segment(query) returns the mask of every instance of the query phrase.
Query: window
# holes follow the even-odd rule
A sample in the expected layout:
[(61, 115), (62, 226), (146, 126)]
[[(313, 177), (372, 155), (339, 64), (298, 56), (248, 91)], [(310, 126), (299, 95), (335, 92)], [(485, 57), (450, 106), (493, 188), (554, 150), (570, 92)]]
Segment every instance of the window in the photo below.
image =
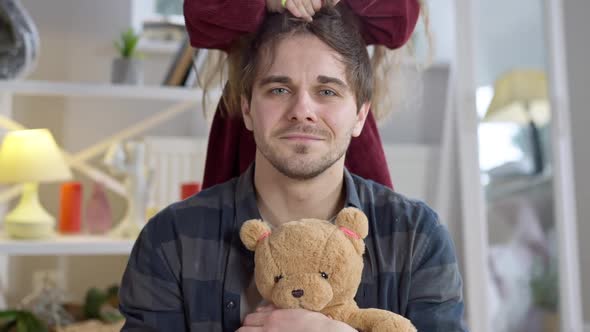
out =
[(156, 0), (156, 6), (155, 11), (158, 15), (167, 16), (179, 16), (183, 15), (183, 0)]
[(183, 0), (132, 0), (132, 27), (138, 31), (142, 31), (146, 22), (154, 23), (155, 22), (165, 22), (180, 26), (184, 26), (183, 7)]

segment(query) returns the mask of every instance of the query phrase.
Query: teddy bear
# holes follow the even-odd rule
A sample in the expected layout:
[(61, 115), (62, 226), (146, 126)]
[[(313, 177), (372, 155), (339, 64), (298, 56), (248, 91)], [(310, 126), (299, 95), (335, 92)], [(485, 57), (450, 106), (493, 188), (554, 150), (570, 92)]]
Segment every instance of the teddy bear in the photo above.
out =
[(350, 207), (340, 211), (335, 218), (335, 223), (318, 219), (304, 219), (287, 222), (274, 229), (267, 223), (258, 219), (245, 221), (240, 230), (240, 237), (245, 247), (254, 252), (254, 277), (257, 288), (262, 297), (279, 308), (286, 309), (300, 308), (318, 312), (343, 322), (358, 330), (366, 332), (412, 332), (417, 331), (409, 320), (400, 315), (385, 310), (375, 309), (360, 309), (354, 299), (360, 283), (363, 267), (364, 239), (368, 234), (368, 219), (361, 210)]

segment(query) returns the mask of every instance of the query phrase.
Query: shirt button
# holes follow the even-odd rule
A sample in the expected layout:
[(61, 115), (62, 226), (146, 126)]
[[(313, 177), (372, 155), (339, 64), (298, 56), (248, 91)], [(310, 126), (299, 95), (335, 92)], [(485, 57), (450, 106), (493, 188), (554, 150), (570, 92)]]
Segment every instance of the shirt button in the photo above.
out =
[(235, 302), (233, 301), (228, 301), (226, 304), (226, 308), (229, 309), (234, 309), (235, 307)]

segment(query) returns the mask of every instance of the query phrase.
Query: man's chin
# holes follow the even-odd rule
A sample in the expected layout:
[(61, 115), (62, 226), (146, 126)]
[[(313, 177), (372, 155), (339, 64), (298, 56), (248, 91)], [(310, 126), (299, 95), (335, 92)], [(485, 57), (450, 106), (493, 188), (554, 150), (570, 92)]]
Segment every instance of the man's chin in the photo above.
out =
[(306, 180), (310, 180), (318, 176), (324, 172), (326, 170), (304, 171), (284, 169), (278, 169), (282, 174), (291, 179), (296, 180), (304, 181)]

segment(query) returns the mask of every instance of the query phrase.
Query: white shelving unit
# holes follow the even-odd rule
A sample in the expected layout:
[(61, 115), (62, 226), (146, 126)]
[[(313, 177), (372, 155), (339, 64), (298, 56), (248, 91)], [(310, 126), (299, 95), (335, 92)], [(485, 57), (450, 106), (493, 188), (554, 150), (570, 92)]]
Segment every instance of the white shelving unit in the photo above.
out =
[[(182, 103), (179, 109), (186, 107), (187, 103), (197, 105), (201, 102), (202, 90), (195, 88), (156, 86), (115, 85), (107, 83), (73, 82), (68, 82), (33, 80), (0, 80), (0, 115), (6, 116), (10, 118), (13, 116), (13, 100), (15, 96), (24, 96), (68, 98), (100, 98), (106, 100), (116, 100), (161, 101), (173, 103)], [(6, 300), (2, 293), (8, 285), (6, 281), (10, 275), (9, 266), (9, 258), (21, 256), (58, 256), (58, 268), (63, 269), (68, 265), (66, 257), (71, 256), (126, 256), (130, 254), (135, 240), (118, 239), (95, 235), (57, 235), (49, 239), (37, 240), (23, 240), (10, 238), (0, 230), (0, 309), (6, 306)]]
[[(122, 99), (155, 100), (177, 102), (200, 102), (202, 90), (194, 88), (151, 86), (117, 85), (110, 84), (67, 82), (57, 82), (33, 80), (0, 80), (0, 114), (11, 116), (12, 96), (17, 95), (67, 97), (80, 97), (85, 98), (92, 97), (108, 99)], [(24, 240), (10, 239), (0, 231), (0, 256), (18, 256), (83, 255), (128, 255), (135, 241), (109, 238), (105, 236), (79, 235), (66, 236), (58, 235), (50, 239), (42, 240)]]
[(53, 238), (40, 240), (21, 240), (8, 238), (5, 234), (0, 233), (0, 255), (23, 256), (49, 256), (82, 255), (126, 255), (130, 253), (135, 240), (115, 239), (104, 236), (92, 235), (57, 235)]
[(202, 90), (195, 88), (156, 86), (117, 85), (102, 83), (87, 83), (57, 82), (26, 80), (0, 80), (0, 94), (8, 94), (38, 96), (73, 97), (125, 98), (130, 99), (156, 100), (169, 101), (193, 101), (197, 102), (201, 100)]

